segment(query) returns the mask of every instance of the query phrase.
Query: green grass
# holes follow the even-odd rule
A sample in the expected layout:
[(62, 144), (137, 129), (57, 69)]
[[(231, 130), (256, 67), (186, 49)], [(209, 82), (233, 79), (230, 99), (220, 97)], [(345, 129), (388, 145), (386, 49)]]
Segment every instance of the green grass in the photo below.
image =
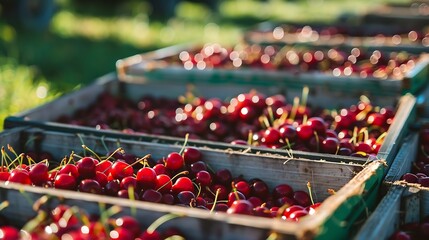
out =
[[(328, 22), (334, 20), (344, 13), (357, 14), (368, 10), (387, 0), (372, 1), (368, 0), (357, 1), (351, 0), (318, 0), (296, 1), (274, 0), (269, 1), (233, 0), (224, 0), (220, 5), (218, 13), (211, 12), (206, 6), (185, 2), (181, 3), (177, 9), (175, 17), (165, 22), (155, 21), (149, 18), (147, 2), (139, 0), (131, 0), (119, 2), (113, 7), (98, 1), (87, 1), (57, 0), (59, 8), (51, 23), (50, 29), (40, 32), (22, 29), (15, 29), (0, 20), (0, 123), (6, 116), (35, 106), (51, 99), (58, 94), (68, 92), (91, 83), (98, 77), (114, 70), (116, 60), (163, 47), (186, 42), (218, 42), (226, 44), (233, 44), (241, 40), (242, 32), (260, 22), (268, 20), (281, 21), (307, 21)], [(41, 99), (34, 96), (40, 84), (49, 89), (47, 97)]]

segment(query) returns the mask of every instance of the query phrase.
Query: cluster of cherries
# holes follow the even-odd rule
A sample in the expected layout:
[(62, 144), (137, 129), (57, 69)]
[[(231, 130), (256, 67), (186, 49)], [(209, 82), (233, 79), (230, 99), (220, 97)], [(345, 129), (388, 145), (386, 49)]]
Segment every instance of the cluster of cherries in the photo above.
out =
[[(304, 191), (294, 191), (292, 187), (287, 184), (280, 184), (270, 190), (267, 184), (261, 179), (253, 179), (247, 180), (240, 176), (232, 176), (229, 169), (211, 170), (202, 159), (202, 153), (196, 148), (188, 147), (182, 149), (182, 153), (172, 152), (162, 159), (154, 160), (148, 155), (138, 159), (135, 155), (126, 153), (120, 148), (103, 158), (94, 153), (94, 157), (83, 157), (75, 162), (74, 155), (64, 159), (57, 167), (53, 168), (47, 164), (53, 160), (41, 160), (39, 155), (32, 153), (27, 154), (30, 164), (23, 164), (24, 155), (20, 155), (3, 168), (0, 176), (0, 180), (10, 182), (51, 188), (71, 190), (150, 202), (204, 209), (217, 212), (226, 212), (232, 214), (244, 214), (272, 218), (277, 217), (287, 220), (298, 221), (300, 217), (314, 213), (320, 203), (313, 203), (311, 195)], [(310, 192), (312, 187), (308, 186)]]
[(317, 49), (306, 47), (299, 47), (270, 45), (266, 46), (257, 44), (238, 44), (231, 48), (221, 46), (220, 44), (205, 44), (201, 49), (193, 51), (182, 51), (179, 55), (163, 59), (170, 63), (182, 65), (186, 70), (195, 69), (201, 70), (214, 68), (225, 69), (231, 69), (254, 68), (269, 70), (284, 70), (292, 73), (295, 75), (307, 72), (318, 72), (336, 76), (355, 76), (363, 78), (372, 77), (382, 79), (390, 78), (395, 79), (402, 79), (415, 66), (419, 56), (404, 52), (384, 52), (377, 50), (370, 52), (356, 47), (349, 51), (332, 48), (330, 49)]
[[(144, 231), (140, 225), (139, 221), (134, 217), (126, 215), (119, 217), (108, 216), (104, 219), (98, 215), (89, 214), (82, 209), (62, 204), (57, 206), (51, 210), (44, 209), (40, 209), (37, 216), (26, 223), (22, 229), (18, 228), (6, 223), (2, 223), (0, 227), (0, 239), (8, 240), (29, 239), (35, 240), (44, 239), (97, 240), (99, 239), (126, 240), (132, 239), (149, 240), (176, 239), (185, 239), (182, 233), (177, 228), (169, 228), (162, 232), (157, 229), (164, 219), (158, 223), (156, 221)], [(173, 218), (165, 214), (166, 221), (168, 217)], [(8, 219), (4, 218), (5, 222)]]
[(419, 147), (416, 160), (413, 164), (411, 172), (404, 174), (401, 179), (409, 183), (417, 183), (424, 187), (429, 187), (429, 125), (423, 125), (419, 132)]
[(356, 43), (360, 41), (362, 42), (383, 43), (387, 45), (393, 45), (408, 44), (429, 46), (429, 33), (421, 30), (375, 25), (370, 27), (366, 26), (334, 26), (328, 25), (324, 26), (296, 25), (284, 25), (275, 27), (270, 30), (251, 31), (246, 34), (246, 40), (254, 43), (269, 42), (283, 42), (287, 43), (306, 42), (329, 43), (342, 44), (348, 41)]
[(429, 218), (427, 217), (420, 222), (417, 222), (405, 224), (401, 226), (399, 230), (394, 233), (389, 239), (392, 240), (413, 240), (428, 239), (429, 237)]
[(183, 138), (187, 133), (190, 139), (200, 139), (238, 144), (244, 144), (269, 148), (294, 150), (366, 157), (370, 155), (376, 155), (383, 141), (385, 134), (393, 120), (394, 114), (393, 108), (373, 106), (368, 100), (361, 100), (355, 105), (335, 111), (318, 108), (310, 108), (304, 101), (296, 98), (293, 103), (288, 102), (283, 95), (266, 96), (260, 93), (252, 91), (234, 97), (228, 102), (216, 98), (206, 99), (197, 96), (182, 104), (177, 100), (146, 96), (136, 103), (115, 97), (107, 93), (101, 95), (97, 101), (86, 109), (81, 110), (71, 117), (62, 117), (57, 121), (70, 124), (92, 126), (101, 129), (118, 129), (128, 133), (139, 132), (160, 135), (166, 135)]

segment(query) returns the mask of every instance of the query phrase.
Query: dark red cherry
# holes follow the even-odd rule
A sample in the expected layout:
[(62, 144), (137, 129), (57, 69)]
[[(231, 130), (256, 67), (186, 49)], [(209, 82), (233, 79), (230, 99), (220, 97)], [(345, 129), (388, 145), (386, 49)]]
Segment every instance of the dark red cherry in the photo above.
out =
[(185, 164), (191, 164), (201, 160), (202, 159), (202, 155), (200, 151), (196, 148), (192, 147), (186, 147), (183, 153), (183, 157)]
[(95, 180), (91, 179), (85, 179), (81, 181), (78, 188), (80, 192), (83, 192), (97, 194), (101, 194), (102, 192), (102, 188), (99, 183)]

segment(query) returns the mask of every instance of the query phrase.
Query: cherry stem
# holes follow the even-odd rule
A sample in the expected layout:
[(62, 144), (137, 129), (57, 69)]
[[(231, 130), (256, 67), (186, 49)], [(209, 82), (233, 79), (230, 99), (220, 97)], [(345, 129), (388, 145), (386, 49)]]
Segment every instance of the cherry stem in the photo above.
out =
[(302, 97), (301, 106), (306, 107), (307, 102), (309, 93), (309, 88), (308, 86), (304, 86), (303, 90), (302, 91)]
[(197, 184), (193, 182), (194, 186), (195, 184), (198, 190), (198, 192), (196, 196), (197, 197), (201, 194), (201, 190), (202, 190), (201, 184), (198, 184), (197, 186)]
[(364, 139), (360, 138), (359, 141), (359, 142), (366, 141), (369, 139), (369, 135), (368, 131), (366, 127), (362, 128), (359, 132), (359, 136), (362, 136), (361, 134), (363, 134), (363, 138)]
[(18, 155), (15, 151), (11, 145), (7, 144), (8, 150), (14, 154), (16, 158), (17, 156), (18, 158)]
[(175, 214), (170, 214), (172, 213), (165, 215), (161, 217), (156, 220), (148, 227), (146, 231), (150, 234), (151, 234), (160, 226), (166, 222), (171, 220), (175, 218), (181, 217), (182, 216)]
[[(135, 201), (134, 191), (134, 187), (133, 186), (129, 186), (128, 189), (128, 194), (129, 200), (134, 201)], [(131, 214), (134, 218), (136, 215), (136, 210), (135, 206), (131, 206), (130, 209)]]
[(251, 145), (253, 144), (253, 131), (249, 130), (247, 142), (250, 146)]
[(270, 127), (270, 123), (268, 118), (265, 116), (261, 116), (259, 119), (260, 123), (262, 128), (265, 129), (269, 127)]
[(231, 182), (232, 190), (236, 198), (236, 200), (240, 200), (239, 196), (237, 192), (237, 187), (236, 189), (235, 185), (234, 181)]
[(376, 140), (376, 143), (380, 143), (383, 142), (387, 134), (387, 132), (383, 132)]
[(299, 101), (299, 97), (295, 97), (293, 101), (293, 104), (291, 112), (291, 117), (290, 115), (291, 120), (295, 120), (296, 115), (298, 110), (300, 99)]
[(85, 145), (82, 145), (82, 147), (84, 150), (88, 150), (90, 152), (100, 161), (102, 161), (101, 157), (91, 149)]
[(220, 192), (220, 191), (219, 187), (216, 191), (214, 202), (210, 211), (211, 214), (214, 210), (217, 202), (218, 196)]
[(316, 143), (316, 148), (317, 152), (320, 152), (319, 141), (319, 137), (317, 132), (315, 131), (312, 133), (315, 135)]
[(3, 201), (0, 205), (0, 211), (1, 211), (9, 206), (9, 201)]
[(3, 158), (4, 156), (4, 160), (6, 161), (6, 164), (8, 160), (10, 163), (12, 160), (8, 154), (6, 152), (4, 147), (3, 145), (1, 149), (2, 155)]
[(38, 211), (38, 213), (34, 218), (29, 221), (22, 227), (22, 231), (28, 232), (32, 232), (37, 228), (42, 225), (43, 222), (47, 219), (48, 215), (46, 211)]
[(184, 151), (188, 141), (189, 135), (189, 133), (186, 133), (185, 137), (184, 142), (180, 151), (179, 152), (180, 155), (182, 155)]
[(311, 184), (308, 180), (307, 185), (307, 187), (311, 201), (314, 206), (314, 202), (312, 194)]
[(114, 156), (112, 155), (114, 155), (118, 152), (119, 152), (123, 153), (124, 151), (122, 147), (118, 147), (115, 151), (108, 156), (107, 157), (105, 160), (108, 160)]
[(12, 163), (11, 161), (10, 163), (7, 167), (7, 169), (11, 169), (9, 168), (18, 161), (18, 162), (22, 163), (21, 157), (25, 156), (24, 155), (24, 153), (23, 153), (18, 156), (13, 160), (12, 159)]
[[(77, 133), (79, 134), (76, 134), (79, 139), (81, 143), (82, 147), (85, 146), (83, 139), (81, 135), (82, 134)], [(84, 156), (86, 156), (86, 150), (84, 147)]]
[(287, 112), (283, 112), (279, 118), (278, 120), (277, 118), (277, 124), (280, 125), (284, 124), (288, 118), (289, 113)]
[(133, 163), (128, 165), (128, 166), (123, 169), (124, 170), (130, 167), (132, 167), (137, 164), (142, 162), (143, 160), (143, 162), (151, 156), (151, 154), (148, 154), (143, 157), (139, 159)]
[(271, 124), (270, 124), (271, 126), (274, 122), (274, 117), (273, 110), (270, 105), (267, 109), (269, 118)]
[(180, 172), (175, 175), (168, 181), (156, 190), (157, 191), (158, 191), (168, 184), (169, 183), (173, 181), (173, 179), (174, 179), (181, 175), (185, 175), (189, 174), (189, 172), (185, 170), (185, 171)]

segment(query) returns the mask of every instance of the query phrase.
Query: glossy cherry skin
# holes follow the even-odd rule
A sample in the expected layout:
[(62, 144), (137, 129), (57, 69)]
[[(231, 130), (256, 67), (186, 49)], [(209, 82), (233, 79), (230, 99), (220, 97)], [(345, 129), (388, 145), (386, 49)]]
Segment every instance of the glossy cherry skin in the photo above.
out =
[(97, 194), (101, 194), (102, 192), (102, 188), (101, 186), (96, 180), (92, 179), (85, 179), (81, 181), (78, 188), (80, 192), (84, 192)]
[(34, 164), (31, 168), (29, 172), (29, 176), (31, 180), (32, 183), (37, 186), (41, 186), (46, 182), (49, 180), (49, 172), (48, 174), (49, 169), (47, 165), (43, 162), (39, 162), (41, 163)]
[(184, 160), (182, 156), (179, 153), (175, 152), (171, 152), (167, 157), (165, 161), (165, 164), (166, 168), (174, 171), (178, 170), (184, 166)]
[(73, 176), (69, 174), (58, 174), (55, 179), (54, 183), (54, 187), (56, 188), (63, 189), (71, 190), (75, 190), (77, 186), (76, 178)]
[(188, 191), (193, 192), (194, 190), (194, 186), (192, 180), (187, 177), (181, 177), (177, 179), (174, 184), (171, 188), (172, 192), (176, 194), (183, 191)]
[(96, 164), (95, 159), (94, 159), (91, 157), (85, 157), (81, 159), (80, 159), (76, 164), (79, 174), (82, 178), (92, 178), (95, 176), (96, 170)]
[(185, 164), (191, 164), (195, 162), (199, 161), (202, 159), (202, 155), (200, 151), (196, 148), (192, 147), (186, 147), (183, 153), (183, 157)]
[(229, 208), (228, 207), (227, 213), (230, 214), (237, 214), (252, 215), (253, 213), (253, 206), (250, 201), (245, 200), (241, 199), (239, 200), (235, 200)]

